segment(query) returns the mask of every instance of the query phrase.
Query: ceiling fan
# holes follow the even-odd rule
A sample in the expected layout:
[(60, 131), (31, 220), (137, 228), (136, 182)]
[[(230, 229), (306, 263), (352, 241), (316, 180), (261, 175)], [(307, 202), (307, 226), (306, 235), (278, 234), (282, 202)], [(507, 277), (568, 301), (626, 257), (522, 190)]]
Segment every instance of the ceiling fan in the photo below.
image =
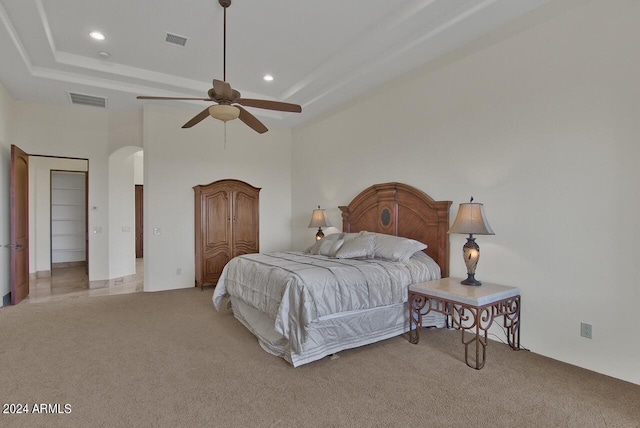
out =
[(232, 88), (226, 80), (226, 10), (231, 4), (231, 0), (217, 0), (224, 9), (223, 50), (223, 80), (214, 79), (212, 88), (208, 90), (208, 98), (159, 97), (147, 96), (138, 96), (137, 99), (156, 100), (189, 100), (212, 101), (216, 103), (202, 111), (182, 126), (182, 128), (189, 128), (204, 120), (208, 115), (224, 122), (238, 118), (258, 133), (263, 133), (268, 131), (267, 127), (252, 114), (242, 106), (279, 111), (300, 113), (302, 109), (300, 105), (276, 101), (257, 99), (242, 98), (240, 93)]

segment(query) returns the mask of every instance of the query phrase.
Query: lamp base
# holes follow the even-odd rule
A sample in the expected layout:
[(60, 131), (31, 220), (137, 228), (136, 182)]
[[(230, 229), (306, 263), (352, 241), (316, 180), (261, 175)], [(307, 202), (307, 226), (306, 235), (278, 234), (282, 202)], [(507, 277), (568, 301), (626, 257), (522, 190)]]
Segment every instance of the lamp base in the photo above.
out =
[(322, 240), (324, 238), (324, 234), (321, 228), (320, 226), (316, 235), (316, 240)]
[(468, 274), (467, 278), (460, 282), (464, 285), (475, 286), (479, 286), (482, 284), (481, 281), (475, 279), (475, 274)]

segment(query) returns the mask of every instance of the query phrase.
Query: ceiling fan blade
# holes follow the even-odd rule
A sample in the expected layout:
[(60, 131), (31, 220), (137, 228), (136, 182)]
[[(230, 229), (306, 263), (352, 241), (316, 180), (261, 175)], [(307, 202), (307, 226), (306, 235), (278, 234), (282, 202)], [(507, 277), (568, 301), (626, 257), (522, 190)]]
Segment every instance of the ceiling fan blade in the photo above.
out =
[(209, 98), (198, 98), (176, 97), (165, 97), (143, 96), (138, 96), (135, 98), (143, 100), (194, 100), (209, 101), (213, 101)]
[(208, 107), (195, 116), (181, 127), (184, 128), (189, 128), (195, 125), (203, 120), (208, 116), (209, 116), (209, 109)]
[(239, 106), (235, 106), (240, 110), (239, 119), (250, 127), (257, 132), (261, 134), (267, 132), (268, 128), (253, 115), (243, 108)]
[(233, 91), (229, 83), (220, 80), (214, 79), (213, 82), (213, 88), (216, 95), (223, 99), (229, 100), (233, 100)]
[(296, 104), (267, 100), (257, 99), (239, 98), (236, 102), (244, 106), (280, 111), (300, 113), (302, 110), (301, 106)]

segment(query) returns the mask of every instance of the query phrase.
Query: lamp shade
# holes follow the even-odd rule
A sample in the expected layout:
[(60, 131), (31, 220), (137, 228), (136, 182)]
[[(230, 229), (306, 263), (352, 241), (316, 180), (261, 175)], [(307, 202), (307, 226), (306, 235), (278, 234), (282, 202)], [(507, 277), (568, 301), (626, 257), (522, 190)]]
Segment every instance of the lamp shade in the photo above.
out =
[(312, 228), (319, 227), (317, 228), (328, 227), (332, 226), (327, 218), (326, 211), (318, 206), (318, 209), (313, 209), (312, 217), (308, 227)]
[(461, 203), (455, 220), (453, 226), (450, 228), (449, 233), (464, 234), (491, 235), (495, 234), (487, 220), (484, 211), (483, 204), (470, 202), (471, 203)]

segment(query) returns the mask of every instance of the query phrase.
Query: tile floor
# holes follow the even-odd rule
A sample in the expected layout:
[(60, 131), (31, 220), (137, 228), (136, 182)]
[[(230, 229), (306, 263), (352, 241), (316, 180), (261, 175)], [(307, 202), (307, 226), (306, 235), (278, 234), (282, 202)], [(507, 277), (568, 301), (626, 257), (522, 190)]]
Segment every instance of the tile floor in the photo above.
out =
[(71, 267), (57, 268), (52, 271), (51, 277), (47, 277), (30, 280), (29, 287), (30, 290), (29, 295), (23, 302), (34, 303), (38, 303), (55, 300), (82, 297), (90, 297), (119, 294), (125, 294), (139, 292), (143, 292), (143, 281), (144, 277), (143, 264), (143, 259), (136, 259), (136, 274), (132, 277), (125, 279), (122, 283), (103, 288), (90, 289), (87, 275), (84, 266), (80, 267)]

